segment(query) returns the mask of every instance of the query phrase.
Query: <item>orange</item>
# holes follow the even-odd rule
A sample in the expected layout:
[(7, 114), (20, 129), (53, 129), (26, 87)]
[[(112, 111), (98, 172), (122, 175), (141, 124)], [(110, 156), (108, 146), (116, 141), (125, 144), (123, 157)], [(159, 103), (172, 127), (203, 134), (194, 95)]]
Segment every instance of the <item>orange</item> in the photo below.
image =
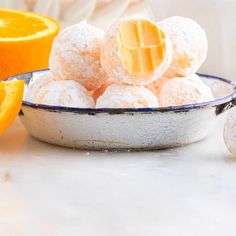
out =
[(1, 104), (5, 97), (6, 92), (5, 91), (4, 85), (1, 83), (0, 84), (0, 104)]
[(11, 80), (13, 81), (0, 82), (0, 134), (1, 134), (10, 126), (17, 116), (21, 108), (22, 101), (24, 92), (24, 81), (16, 80)]
[(31, 71), (36, 70), (48, 68), (48, 61), (49, 55), (54, 37), (58, 34), (59, 30), (59, 26), (57, 22), (47, 17), (28, 12), (4, 9), (0, 9), (0, 81), (14, 75)]

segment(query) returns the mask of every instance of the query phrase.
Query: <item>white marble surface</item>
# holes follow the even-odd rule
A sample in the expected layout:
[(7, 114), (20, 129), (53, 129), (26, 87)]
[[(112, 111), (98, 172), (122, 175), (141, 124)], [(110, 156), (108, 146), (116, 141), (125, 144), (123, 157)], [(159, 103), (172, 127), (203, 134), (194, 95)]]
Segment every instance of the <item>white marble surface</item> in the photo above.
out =
[(53, 146), (39, 142), (30, 137), (18, 121), (0, 138), (0, 236), (7, 236), (126, 236), (209, 236), (236, 235), (235, 221), (236, 217), (236, 160), (228, 152), (222, 142), (222, 125), (207, 140), (182, 148), (152, 152), (128, 153), (101, 153), (72, 150)]

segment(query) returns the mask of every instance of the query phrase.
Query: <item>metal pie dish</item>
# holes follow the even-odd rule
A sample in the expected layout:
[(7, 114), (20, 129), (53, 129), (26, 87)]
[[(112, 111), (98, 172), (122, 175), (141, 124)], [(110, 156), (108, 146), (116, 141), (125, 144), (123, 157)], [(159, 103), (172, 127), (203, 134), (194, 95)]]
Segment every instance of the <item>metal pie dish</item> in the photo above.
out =
[[(202, 140), (213, 131), (222, 114), (236, 104), (236, 85), (234, 82), (214, 76), (209, 75), (199, 74), (200, 78), (210, 87), (216, 99), (212, 101), (175, 107), (146, 108), (132, 109), (96, 109), (76, 108), (44, 105), (23, 101), (22, 108), (19, 115), (24, 126), (33, 137), (39, 140), (52, 144), (74, 148), (85, 149), (105, 150), (116, 149), (114, 150), (125, 149), (137, 150), (160, 149), (181, 146)], [(14, 79), (24, 80), (26, 84), (35, 76), (48, 70), (42, 70), (10, 77), (9, 80)]]

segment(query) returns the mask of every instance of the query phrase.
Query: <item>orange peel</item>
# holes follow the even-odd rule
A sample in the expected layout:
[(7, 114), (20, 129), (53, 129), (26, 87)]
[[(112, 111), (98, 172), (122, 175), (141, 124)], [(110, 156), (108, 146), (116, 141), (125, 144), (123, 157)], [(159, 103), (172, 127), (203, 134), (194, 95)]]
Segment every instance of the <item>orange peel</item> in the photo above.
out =
[[(22, 101), (24, 92), (24, 81), (16, 80), (11, 80), (13, 81), (0, 82), (0, 92), (1, 96), (0, 105), (0, 134), (1, 134), (10, 126), (17, 116), (21, 108)], [(3, 96), (2, 94), (3, 91)]]

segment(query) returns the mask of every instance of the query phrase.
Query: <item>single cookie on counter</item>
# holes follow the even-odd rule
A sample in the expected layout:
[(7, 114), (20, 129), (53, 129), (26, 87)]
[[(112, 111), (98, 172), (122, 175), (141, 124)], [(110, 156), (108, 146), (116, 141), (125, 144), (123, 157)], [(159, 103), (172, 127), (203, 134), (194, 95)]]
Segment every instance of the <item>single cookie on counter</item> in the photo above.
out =
[(233, 108), (233, 109), (229, 111), (227, 119), (225, 123), (224, 130), (224, 141), (229, 151), (236, 157), (236, 108)]

